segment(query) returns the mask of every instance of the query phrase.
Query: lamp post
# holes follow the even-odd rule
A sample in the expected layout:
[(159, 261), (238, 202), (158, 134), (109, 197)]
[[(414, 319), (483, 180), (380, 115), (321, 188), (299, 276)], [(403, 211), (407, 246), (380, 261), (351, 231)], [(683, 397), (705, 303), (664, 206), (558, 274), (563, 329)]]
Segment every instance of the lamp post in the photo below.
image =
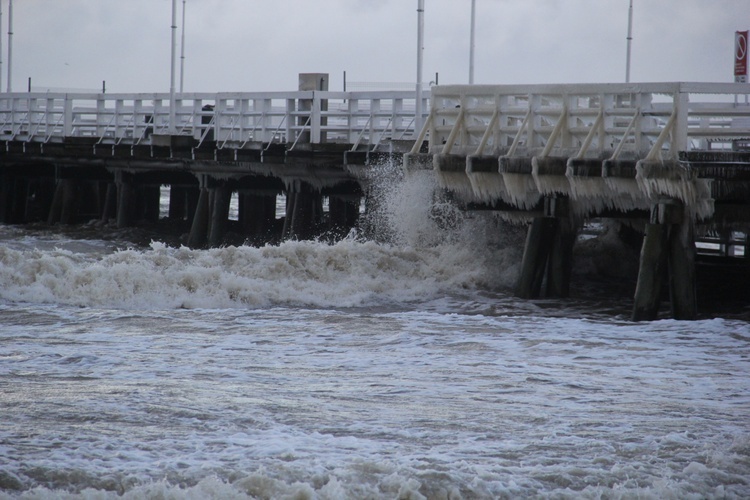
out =
[(474, 84), (474, 70), (475, 48), (475, 30), (476, 8), (476, 0), (472, 0), (471, 9), (471, 18), (470, 41), (470, 47), (469, 70), (469, 84)]
[(8, 7), (8, 49), (7, 72), (7, 91), (10, 92), (12, 91), (12, 51), (13, 29), (13, 19), (12, 15), (13, 5), (13, 0), (9, 0)]
[(422, 127), (423, 112), (422, 107), (422, 74), (423, 58), (424, 20), (424, 0), (418, 0), (418, 29), (417, 52), (416, 105), (415, 128), (415, 132), (418, 134)]
[(184, 74), (185, 52), (185, 14), (186, 0), (183, 0), (182, 11), (181, 41), (181, 53), (180, 60), (181, 58), (180, 71), (180, 93), (183, 93), (184, 89)]
[(627, 43), (626, 64), (626, 74), (625, 79), (626, 83), (630, 83), (630, 76), (631, 54), (632, 33), (633, 13), (633, 0), (630, 0), (629, 4), (628, 25)]
[(170, 99), (169, 122), (169, 134), (173, 136), (176, 132), (176, 125), (175, 121), (176, 115), (175, 84), (176, 62), (176, 31), (177, 27), (176, 22), (177, 17), (176, 10), (176, 4), (177, 0), (172, 0), (171, 48), (171, 56), (170, 71), (171, 75), (170, 84)]
[[(2, 71), (2, 38), (0, 35), (0, 92), (2, 92), (2, 77), (1, 79)], [(2, 26), (2, 0), (0, 0), (0, 26)]]

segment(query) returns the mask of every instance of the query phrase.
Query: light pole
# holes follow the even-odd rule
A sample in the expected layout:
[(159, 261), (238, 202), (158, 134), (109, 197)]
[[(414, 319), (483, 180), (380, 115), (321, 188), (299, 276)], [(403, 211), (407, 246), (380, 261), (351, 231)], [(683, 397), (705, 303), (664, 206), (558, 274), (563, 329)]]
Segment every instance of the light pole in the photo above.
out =
[[(2, 38), (0, 35), (0, 74), (1, 76), (2, 74)], [(2, 0), (0, 0), (0, 26), (2, 26)], [(1, 91), (2, 93), (2, 79), (0, 75), (0, 93)]]
[(626, 75), (625, 79), (626, 83), (630, 83), (630, 76), (631, 54), (632, 33), (633, 13), (633, 0), (630, 0), (629, 4), (628, 25), (627, 43), (626, 64)]
[(423, 114), (422, 105), (422, 74), (423, 58), (424, 20), (424, 0), (418, 0), (418, 24), (417, 57), (416, 107), (415, 126), (416, 135), (421, 131)]
[(170, 100), (169, 123), (169, 135), (175, 135), (176, 131), (176, 125), (175, 120), (176, 116), (175, 85), (176, 61), (176, 31), (177, 27), (176, 22), (177, 17), (176, 10), (176, 0), (172, 0), (171, 50), (171, 56), (170, 71), (171, 75), (170, 84)]
[(183, 93), (184, 89), (184, 74), (185, 52), (185, 12), (186, 0), (183, 0), (182, 12), (181, 41), (181, 51), (180, 80), (180, 93)]
[(13, 19), (12, 15), (13, 5), (13, 0), (9, 0), (8, 7), (8, 44), (7, 77), (7, 91), (10, 92), (12, 91), (12, 51), (13, 29)]
[(472, 0), (471, 9), (471, 18), (470, 41), (470, 47), (469, 70), (469, 84), (474, 84), (474, 69), (475, 47), (475, 31), (476, 9), (476, 0)]

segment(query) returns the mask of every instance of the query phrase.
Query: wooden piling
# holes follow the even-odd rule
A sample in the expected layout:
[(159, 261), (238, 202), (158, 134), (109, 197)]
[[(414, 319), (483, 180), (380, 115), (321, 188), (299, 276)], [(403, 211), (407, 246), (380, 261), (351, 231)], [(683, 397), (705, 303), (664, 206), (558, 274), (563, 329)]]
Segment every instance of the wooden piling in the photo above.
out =
[(674, 225), (670, 228), (668, 261), (669, 259), (670, 291), (672, 318), (680, 320), (694, 320), (697, 316), (695, 253), (694, 233), (692, 219), (686, 219), (679, 224)]
[(356, 225), (359, 217), (359, 206), (360, 202), (359, 197), (353, 199), (331, 196), (329, 199), (329, 209), (330, 229), (336, 234), (340, 236), (344, 236), (350, 232)]
[(539, 298), (550, 251), (557, 227), (557, 220), (553, 217), (536, 217), (528, 230), (521, 267), (521, 273), (516, 292), (517, 297), (524, 299)]
[(548, 259), (547, 270), (546, 297), (568, 298), (570, 294), (570, 286), (573, 263), (573, 249), (577, 236), (576, 227), (571, 219), (567, 218), (558, 218), (556, 221), (556, 229), (552, 241), (552, 245)]
[(652, 209), (651, 223), (647, 225), (641, 253), (638, 279), (634, 301), (633, 321), (648, 321), (657, 319), (665, 277), (668, 281), (672, 318), (691, 321), (697, 317), (694, 226), (692, 217), (687, 213), (683, 203), (677, 200), (665, 200)]
[(276, 194), (258, 194), (254, 193), (240, 192), (238, 195), (238, 221), (243, 232), (255, 241), (259, 241), (268, 235), (272, 229), (275, 221), (276, 211)]
[(231, 197), (231, 190), (223, 183), (221, 183), (212, 189), (212, 202), (208, 243), (209, 247), (216, 247), (220, 246), (223, 240), (226, 230), (228, 219)]
[(135, 191), (131, 181), (123, 179), (117, 182), (117, 210), (116, 223), (118, 228), (123, 228), (132, 226), (134, 213), (134, 197)]
[(171, 220), (185, 220), (187, 213), (187, 189), (182, 186), (172, 184), (170, 189), (168, 218)]
[(116, 218), (117, 214), (117, 187), (115, 183), (109, 182), (107, 185), (106, 192), (101, 215), (101, 221), (106, 223), (112, 218)]
[(668, 228), (663, 224), (651, 223), (646, 226), (646, 232), (641, 251), (639, 272), (634, 301), (633, 321), (650, 321), (657, 318), (661, 298), (662, 286), (667, 264), (667, 256), (666, 247), (668, 239)]
[(57, 183), (48, 215), (47, 222), (50, 226), (60, 222), (60, 219), (62, 211), (63, 195), (64, 189), (62, 180), (57, 182)]
[(80, 191), (76, 181), (72, 179), (64, 179), (61, 181), (62, 187), (62, 204), (60, 218), (60, 223), (66, 225), (75, 224), (77, 220), (80, 203), (79, 191)]
[(204, 187), (200, 191), (187, 244), (191, 248), (200, 248), (204, 247), (207, 241), (207, 233), (209, 222), (209, 193), (208, 189)]

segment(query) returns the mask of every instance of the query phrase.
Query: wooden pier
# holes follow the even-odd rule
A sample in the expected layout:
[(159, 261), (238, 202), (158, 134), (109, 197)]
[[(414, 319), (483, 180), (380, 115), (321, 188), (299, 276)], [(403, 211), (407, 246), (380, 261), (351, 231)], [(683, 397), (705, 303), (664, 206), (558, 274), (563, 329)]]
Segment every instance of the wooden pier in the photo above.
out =
[[(356, 224), (362, 199), (367, 193), (367, 179), (361, 174), (370, 155), (399, 155), (411, 148), (415, 134), (415, 92), (392, 91), (370, 92), (327, 92), (325, 74), (300, 74), (300, 92), (179, 94), (171, 111), (169, 94), (74, 94), (32, 93), (0, 94), (0, 222), (16, 224), (38, 221), (71, 224), (98, 219), (115, 222), (121, 228), (158, 220), (161, 186), (170, 187), (169, 220), (189, 228), (188, 245), (195, 248), (221, 246), (226, 233), (231, 196), (237, 196), (239, 232), (248, 240), (259, 243), (347, 234)], [(276, 214), (277, 196), (286, 196), (286, 213)]]
[[(632, 317), (637, 320), (656, 319), (663, 290), (669, 290), (673, 318), (696, 318), (696, 254), (711, 253), (745, 269), (750, 265), (750, 109), (748, 85), (691, 83), (467, 86), (438, 86), (423, 94), (418, 107), (415, 92), (330, 92), (314, 85), (301, 91), (268, 93), (178, 94), (173, 103), (168, 94), (0, 94), (0, 223), (74, 224), (98, 219), (126, 227), (160, 219), (161, 188), (170, 188), (168, 221), (186, 228), (188, 245), (197, 249), (222, 245), (228, 229), (230, 198), (238, 197), (238, 217), (234, 224), (248, 241), (260, 244), (288, 239), (309, 239), (325, 234), (341, 237), (356, 225), (362, 200), (368, 193), (367, 167), (378, 157), (402, 161), (407, 173), (416, 169), (433, 170), (439, 182), (466, 210), (493, 210), (498, 216), (529, 226), (517, 295), (526, 299), (569, 295), (573, 248), (584, 222), (601, 218), (617, 220), (644, 238)], [(286, 196), (285, 215), (276, 214), (276, 198)], [(325, 75), (311, 74), (303, 80), (322, 83)], [(424, 117), (415, 117), (415, 109), (425, 109)]]

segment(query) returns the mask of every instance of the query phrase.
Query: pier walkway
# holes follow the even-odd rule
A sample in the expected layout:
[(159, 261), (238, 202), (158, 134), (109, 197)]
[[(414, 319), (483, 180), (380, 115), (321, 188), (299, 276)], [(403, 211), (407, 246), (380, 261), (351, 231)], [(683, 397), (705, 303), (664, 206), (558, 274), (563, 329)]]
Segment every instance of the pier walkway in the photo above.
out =
[[(522, 297), (565, 297), (569, 291), (572, 246), (584, 221), (596, 218), (613, 218), (644, 238), (634, 309), (634, 319), (656, 318), (663, 287), (669, 288), (674, 318), (693, 318), (696, 314), (695, 279), (696, 242), (702, 251), (749, 265), (750, 195), (750, 86), (743, 84), (683, 83), (641, 84), (511, 85), (439, 85), (423, 93), (421, 104), (412, 91), (346, 92), (312, 91), (257, 93), (180, 94), (172, 101), (169, 94), (80, 94), (22, 93), (0, 94), (0, 223), (75, 223), (95, 218), (125, 227), (159, 218), (160, 188), (170, 186), (169, 219), (187, 227), (190, 247), (220, 246), (227, 231), (230, 196), (239, 197), (238, 231), (259, 243), (291, 238), (312, 238), (326, 231), (342, 235), (355, 226), (368, 188), (367, 167), (384, 158), (403, 163), (405, 171), (432, 169), (440, 183), (466, 210), (491, 210), (506, 219), (530, 226), (517, 294)], [(286, 212), (280, 218), (275, 209), (277, 195), (286, 195)]]

